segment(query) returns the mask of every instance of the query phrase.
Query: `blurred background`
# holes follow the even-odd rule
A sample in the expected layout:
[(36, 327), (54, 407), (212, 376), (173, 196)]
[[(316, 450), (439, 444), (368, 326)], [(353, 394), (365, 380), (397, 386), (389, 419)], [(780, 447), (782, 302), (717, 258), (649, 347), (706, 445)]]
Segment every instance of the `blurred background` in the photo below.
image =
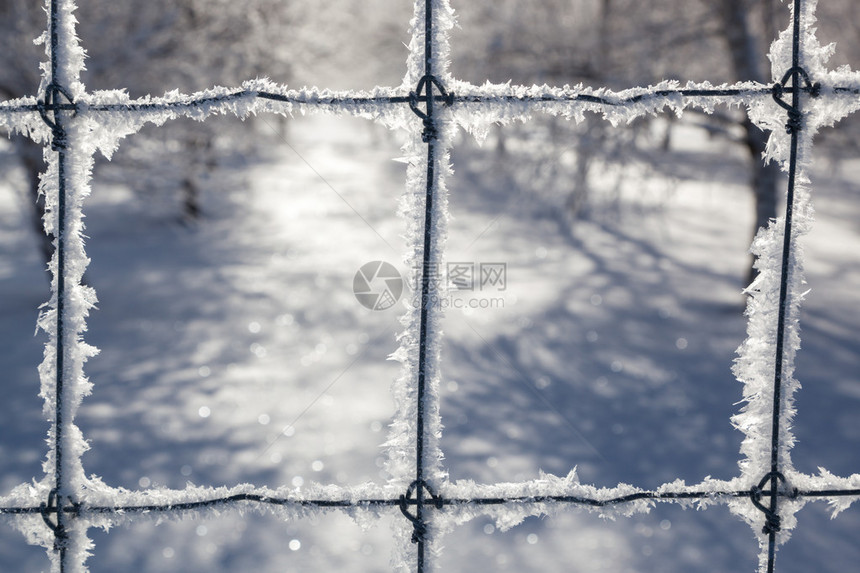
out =
[[(83, 465), (111, 485), (133, 489), (206, 485), (386, 482), (384, 441), (394, 408), (389, 389), (400, 367), (386, 358), (396, 349), (403, 303), (384, 311), (368, 311), (352, 295), (354, 273), (367, 261), (388, 260), (408, 277), (398, 204), (404, 189), (403, 134), (354, 118), (262, 116), (243, 121), (225, 117), (171, 122), (125, 139), (111, 162), (99, 158), (87, 207), (89, 281), (100, 297), (85, 339), (102, 350), (85, 369), (96, 387), (76, 420), (91, 444)], [(759, 162), (766, 140), (740, 109), (721, 106), (713, 113), (662, 114), (615, 128), (593, 114), (579, 124), (546, 115), (494, 130), (482, 145), (460, 132), (451, 157), (449, 263), (506, 265), (506, 284), (454, 293), (463, 304), (446, 312), (441, 384), (445, 463), (451, 478), (489, 483), (537, 478), (540, 470), (565, 476), (575, 466), (583, 482), (608, 487), (623, 482), (651, 489), (674, 479), (734, 478), (742, 435), (730, 423), (742, 393), (731, 372), (735, 349), (745, 339), (743, 288), (752, 276), (748, 249), (754, 230), (778, 213), (786, 182), (776, 168)], [(195, 91), (264, 76), (284, 85), (358, 89), (402, 84), (412, 6), (407, 0), (228, 1), (227, 0), (81, 1), (76, 15), (88, 60), (83, 80), (89, 90), (126, 88), (133, 97)], [(451, 75), (470, 82), (627, 87), (671, 80), (772, 82), (766, 54), (771, 41), (790, 24), (788, 6), (777, 0), (498, 0), (491, 3), (450, 0), (460, 24), (451, 32)], [(860, 126), (855, 115), (817, 136), (812, 177), (818, 222), (805, 244), (810, 295), (804, 309), (794, 464), (808, 474), (822, 466), (842, 477), (858, 471), (858, 342)], [(478, 518), (443, 539), (438, 570), (630, 572), (753, 571), (758, 547), (752, 531), (721, 506), (700, 513), (669, 506), (616, 523), (572, 511), (500, 532), (492, 520)], [(287, 523), (270, 516), (226, 514), (220, 518), (95, 530), (91, 571), (389, 571), (392, 523), (403, 522), (397, 510), (367, 531), (337, 513)], [(47, 426), (37, 394), (43, 336), (32, 336), (39, 305), (50, 297), (45, 262), (52, 246), (41, 230), (37, 184), (43, 165), (41, 148), (14, 134), (0, 144), (0, 368), (5, 374), (0, 433), (0, 492), (40, 476)], [(801, 512), (799, 529), (778, 556), (778, 571), (847, 571), (860, 557), (854, 534), (860, 521), (855, 507), (831, 523), (826, 508), (813, 504)], [(0, 98), (36, 94), (44, 47), (32, 44), (46, 24), (43, 8), (30, 0), (0, 0)], [(860, 7), (852, 0), (820, 0), (818, 38), (838, 45), (830, 66), (860, 67)], [(46, 570), (45, 549), (27, 546), (22, 536), (5, 523), (0, 530), (0, 570)]]

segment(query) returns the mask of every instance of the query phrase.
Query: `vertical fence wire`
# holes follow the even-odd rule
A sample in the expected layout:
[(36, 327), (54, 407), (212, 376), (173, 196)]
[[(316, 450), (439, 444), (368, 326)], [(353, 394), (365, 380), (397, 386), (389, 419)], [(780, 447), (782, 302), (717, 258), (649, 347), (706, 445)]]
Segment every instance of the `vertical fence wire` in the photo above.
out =
[(800, 74), (800, 38), (802, 10), (802, 0), (794, 0), (792, 26), (792, 66), (790, 72), (792, 83), (792, 98), (787, 129), (790, 134), (790, 151), (781, 268), (773, 392), (770, 479), (770, 490), (769, 511), (766, 515), (767, 523), (764, 528), (768, 535), (768, 546), (767, 569), (768, 573), (774, 573), (776, 545), (776, 536), (779, 529), (778, 500), (778, 490), (781, 478), (779, 453), (780, 445), (780, 427), (786, 320), (790, 310), (788, 302), (789, 276), (791, 272), (792, 246), (792, 233), (798, 146), (801, 128), (800, 119), (801, 103)]
[[(421, 532), (426, 531), (426, 520), (424, 508), (424, 479), (425, 405), (427, 374), (428, 319), (431, 302), (431, 280), (435, 279), (430, 271), (433, 266), (433, 220), (435, 180), (436, 141), (435, 137), (426, 137), (433, 134), (425, 133), (424, 140), (427, 144), (427, 163), (422, 264), (421, 300), (417, 392), (416, 492), (416, 519)], [(425, 124), (435, 128), (433, 84), (423, 80), (432, 76), (433, 70), (432, 62), (433, 26), (433, 0), (425, 0), (424, 29), (424, 76), (420, 82), (426, 84), (426, 115)], [(426, 536), (419, 534), (417, 545), (417, 573), (424, 573)]]
[(67, 422), (64, 416), (65, 396), (65, 355), (67, 342), (64, 336), (66, 287), (65, 283), (66, 219), (66, 141), (62, 113), (59, 108), (60, 79), (59, 66), (59, 0), (51, 0), (50, 11), (50, 44), (51, 80), (45, 95), (46, 107), (49, 103), (54, 106), (53, 117), (54, 127), (52, 135), (52, 148), (56, 152), (58, 165), (57, 187), (56, 258), (57, 301), (56, 306), (56, 378), (55, 401), (55, 492), (56, 507), (55, 550), (59, 552), (60, 572), (65, 573), (68, 559), (67, 542), (67, 514), (64, 509), (66, 499), (71, 497), (71, 489), (67, 481), (69, 477), (65, 469), (66, 459), (64, 454), (65, 426)]

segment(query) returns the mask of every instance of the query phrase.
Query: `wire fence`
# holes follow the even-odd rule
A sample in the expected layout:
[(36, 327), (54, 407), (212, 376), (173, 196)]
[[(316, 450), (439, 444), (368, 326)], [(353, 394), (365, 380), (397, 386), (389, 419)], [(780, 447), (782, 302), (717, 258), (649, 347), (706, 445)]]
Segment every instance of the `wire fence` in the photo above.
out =
[[(400, 551), (405, 557), (403, 568), (421, 573), (432, 569), (429, 549), (436, 539), (440, 515), (466, 506), (475, 514), (498, 507), (515, 507), (522, 515), (541, 515), (558, 506), (583, 506), (603, 511), (614, 506), (645, 512), (656, 502), (723, 504), (761, 531), (760, 570), (775, 571), (775, 552), (789, 520), (807, 500), (825, 500), (842, 505), (860, 495), (857, 475), (846, 478), (802, 475), (790, 466), (788, 428), (796, 382), (792, 379), (801, 275), (796, 248), (798, 217), (803, 218), (808, 190), (799, 183), (814, 129), (860, 108), (860, 74), (828, 72), (815, 66), (814, 39), (808, 25), (815, 6), (793, 0), (791, 26), (781, 39), (787, 59), (782, 80), (772, 85), (748, 83), (717, 87), (671, 82), (619, 92), (592, 89), (504, 86), (486, 90), (457, 81), (446, 73), (448, 8), (447, 0), (416, 0), (413, 49), (407, 73), (413, 92), (378, 87), (374, 93), (295, 91), (259, 79), (234, 90), (215, 88), (201, 94), (132, 100), (125, 95), (86, 93), (77, 81), (81, 69), (70, 0), (48, 0), (50, 58), (40, 96), (0, 102), (0, 123), (50, 146), (50, 163), (43, 182), (49, 216), (45, 230), (55, 233), (52, 298), (39, 323), (50, 334), (41, 371), (43, 394), (53, 415), (45, 477), (26, 491), (0, 500), (0, 513), (33, 534), (33, 521), (16, 522), (24, 517), (36, 518), (36, 535), (48, 548), (54, 572), (85, 571), (88, 526), (113, 519), (127, 521), (143, 514), (190, 514), (201, 509), (246, 506), (287, 508), (289, 516), (301, 517), (303, 509), (368, 510), (398, 508), (404, 520)], [(81, 337), (93, 297), (81, 280), (86, 265), (79, 223), (95, 147), (93, 132), (108, 131), (118, 140), (150, 122), (159, 124), (178, 116), (204, 117), (215, 113), (288, 112), (295, 110), (345, 112), (390, 123), (392, 114), (410, 118), (413, 150), (424, 150), (424, 161), (410, 168), (409, 178), (421, 216), (411, 234), (418, 303), (405, 333), (406, 367), (394, 391), (400, 397), (393, 431), (410, 444), (387, 485), (354, 489), (329, 486), (319, 496), (247, 486), (221, 490), (222, 495), (195, 488), (159, 493), (159, 499), (145, 504), (147, 493), (98, 488), (86, 480), (81, 461), (83, 439), (74, 423), (75, 412), (88, 389), (82, 366), (92, 352)], [(746, 425), (741, 475), (730, 481), (706, 480), (692, 487), (674, 482), (649, 491), (627, 485), (602, 490), (565, 479), (468, 487), (445, 481), (439, 445), (439, 309), (430, 303), (436, 279), (429, 270), (442, 261), (445, 180), (453, 126), (468, 123), (478, 109), (488, 124), (541, 112), (570, 117), (590, 110), (614, 122), (669, 108), (708, 107), (723, 103), (742, 103), (772, 131), (771, 154), (788, 172), (786, 212), (768, 231), (780, 240), (770, 249), (760, 248), (761, 278), (750, 288), (753, 295), (771, 292), (777, 296), (754, 296), (751, 302), (770, 312), (749, 313), (772, 336), (755, 350), (756, 365), (745, 381), (746, 413), (767, 412)]]

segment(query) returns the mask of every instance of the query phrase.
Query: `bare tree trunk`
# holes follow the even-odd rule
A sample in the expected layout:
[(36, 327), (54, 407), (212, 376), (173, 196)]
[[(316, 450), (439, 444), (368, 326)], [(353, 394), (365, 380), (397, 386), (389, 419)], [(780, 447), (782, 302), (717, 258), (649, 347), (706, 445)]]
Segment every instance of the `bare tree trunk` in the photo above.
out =
[(210, 133), (201, 130), (200, 132), (193, 131), (185, 135), (186, 139), (183, 142), (186, 152), (187, 163), (184, 167), (185, 171), (181, 181), (182, 211), (182, 218), (184, 222), (191, 224), (196, 223), (203, 214), (200, 197), (202, 189), (201, 180), (206, 180), (217, 167), (217, 160), (212, 138)]
[[(723, 35), (728, 45), (731, 63), (736, 80), (765, 82), (759, 59), (759, 51), (756, 37), (750, 26), (748, 11), (748, 3), (744, 0), (721, 0), (720, 9), (723, 26)], [(758, 128), (745, 115), (742, 125), (746, 131), (745, 142), (752, 159), (752, 170), (751, 183), (755, 198), (755, 210), (756, 214), (753, 232), (753, 237), (758, 229), (767, 225), (769, 221), (777, 216), (777, 189), (779, 178), (779, 167), (772, 163), (765, 164), (762, 157), (766, 147), (767, 135)], [(755, 278), (756, 273), (751, 260), (747, 278), (751, 281)]]
[(15, 149), (24, 169), (27, 182), (27, 198), (29, 198), (31, 227), (35, 233), (38, 249), (46, 265), (51, 259), (54, 249), (53, 243), (54, 237), (45, 233), (43, 220), (45, 213), (45, 204), (44, 197), (39, 194), (40, 175), (45, 171), (46, 167), (42, 155), (42, 147), (23, 137), (18, 137), (15, 141)]
[(777, 35), (776, 24), (776, 13), (774, 0), (762, 0), (761, 14), (763, 34), (764, 33), (764, 41), (769, 44), (775, 40)]
[[(761, 160), (767, 144), (767, 135), (745, 118), (744, 125), (746, 132), (746, 143), (753, 160), (752, 175), (752, 186), (754, 191), (756, 216), (754, 224), (753, 237), (760, 228), (767, 226), (771, 219), (775, 219), (777, 215), (777, 201), (780, 170), (777, 164), (771, 162), (766, 164)], [(751, 256), (750, 266), (747, 278), (750, 283), (756, 278), (757, 272), (752, 265), (755, 258)]]
[(187, 174), (182, 181), (182, 216), (184, 221), (188, 223), (195, 223), (200, 217), (199, 188), (196, 182), (193, 174)]
[(611, 34), (611, 28), (612, 0), (601, 0), (599, 15), (599, 31), (597, 61), (597, 70), (601, 70), (605, 74), (610, 64), (609, 55), (611, 44), (610, 36)]

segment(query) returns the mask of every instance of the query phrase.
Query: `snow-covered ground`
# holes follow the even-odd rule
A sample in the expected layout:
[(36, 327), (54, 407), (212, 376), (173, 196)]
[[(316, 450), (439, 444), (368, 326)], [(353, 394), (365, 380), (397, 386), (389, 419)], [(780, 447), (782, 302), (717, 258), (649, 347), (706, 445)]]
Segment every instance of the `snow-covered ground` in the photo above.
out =
[[(85, 339), (102, 350), (86, 367), (94, 386), (77, 419), (92, 448), (82, 459), (87, 473), (128, 489), (209, 485), (385, 482), (382, 447), (394, 406), (389, 389), (400, 368), (386, 357), (396, 350), (402, 306), (374, 313), (353, 297), (353, 277), (363, 263), (380, 259), (402, 267), (405, 225), (396, 214), (405, 176), (397, 136), (361, 120), (315, 117), (290, 121), (288, 141), (251, 163), (234, 167), (235, 188), (203, 196), (204, 219), (194, 229), (179, 224), (164, 197), (134, 197), (121, 188), (96, 185), (87, 206), (89, 281), (100, 297)], [(463, 139), (454, 150), (448, 261), (479, 265), (505, 263), (506, 283), (459, 293), (457, 299), (492, 308), (448, 309), (444, 324), (442, 399), (444, 465), (452, 478), (488, 483), (534, 479), (543, 471), (563, 476), (576, 467), (582, 482), (610, 488), (621, 481), (649, 489), (678, 478), (697, 484), (703, 477), (734, 478), (742, 436), (729, 422), (741, 397), (741, 386), (730, 373), (735, 350), (745, 337), (743, 286), (752, 210), (742, 156), (683, 130), (670, 160), (686, 170), (626, 178), (619, 207), (574, 225), (572, 235), (512, 186), (499, 162), (516, 161)], [(489, 520), (476, 519), (443, 538), (438, 571), (701, 572), (754, 570), (759, 547), (751, 529), (721, 506), (695, 512), (666, 504), (647, 515), (613, 521), (571, 510), (500, 533)], [(803, 309), (794, 464), (809, 474), (820, 465), (843, 477), (859, 470), (860, 348), (855, 332), (860, 322), (859, 165), (843, 164), (840, 172), (821, 162), (814, 184), (817, 222), (805, 245), (810, 294)], [(92, 534), (91, 572), (387, 571), (392, 542), (391, 521), (404, 518), (394, 509), (367, 532), (337, 512), (294, 523), (254, 513), (155, 525), (155, 520)], [(0, 408), (0, 494), (41, 474), (47, 425), (37, 393), (43, 338), (32, 335), (39, 306), (50, 294), (27, 222), (21, 183), (5, 158), (0, 190), (0, 359), (5, 391)], [(778, 572), (847, 571), (860, 559), (857, 507), (830, 521), (826, 508), (814, 503), (799, 513), (800, 526), (777, 556)], [(43, 549), (27, 546), (22, 536), (4, 524), (0, 538), (0, 570), (39, 571), (48, 567)]]

